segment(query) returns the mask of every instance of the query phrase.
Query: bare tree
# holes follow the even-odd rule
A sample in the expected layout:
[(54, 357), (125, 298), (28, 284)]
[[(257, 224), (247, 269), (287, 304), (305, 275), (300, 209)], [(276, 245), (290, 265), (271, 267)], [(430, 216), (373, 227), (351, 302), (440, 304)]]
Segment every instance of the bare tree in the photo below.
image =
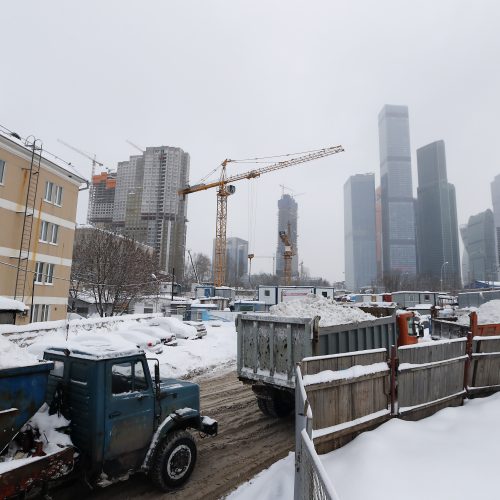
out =
[(156, 259), (152, 251), (131, 239), (120, 236), (113, 233), (95, 228), (80, 228), (76, 230), (71, 276), (74, 298), (78, 298), (78, 294), (84, 291), (92, 296), (98, 312), (100, 316), (122, 314), (126, 312), (132, 300), (143, 294), (153, 293), (155, 285), (152, 275), (157, 272)]

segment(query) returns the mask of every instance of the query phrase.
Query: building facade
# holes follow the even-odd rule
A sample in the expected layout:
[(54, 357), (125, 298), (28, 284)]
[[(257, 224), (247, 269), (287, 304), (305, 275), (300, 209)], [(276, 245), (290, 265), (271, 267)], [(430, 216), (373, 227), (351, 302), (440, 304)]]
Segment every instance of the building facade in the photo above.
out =
[[(497, 266), (500, 266), (500, 174), (494, 177), (494, 179), (491, 183), (491, 191), (493, 211), (495, 227), (496, 250), (497, 260)], [(500, 267), (497, 275), (497, 279), (499, 279), (500, 275)]]
[(26, 144), (23, 140), (0, 133), (0, 218), (2, 222), (0, 234), (0, 295), (23, 301), (30, 309), (24, 317), (17, 316), (16, 322), (20, 324), (32, 321), (60, 320), (66, 318), (78, 195), (79, 187), (86, 181), (70, 166), (43, 152), (40, 142)]
[(496, 257), (495, 226), (493, 213), (489, 208), (485, 211), (470, 217), (466, 226), (461, 226), (461, 234), (467, 256), (468, 266), (468, 276), (463, 276), (465, 287), (477, 280), (482, 281), (495, 281), (497, 272)]
[(376, 209), (375, 186), (375, 177), (373, 173), (361, 174), (351, 176), (344, 185), (344, 217), (345, 279), (348, 289), (358, 292), (362, 287), (371, 286), (376, 282), (377, 276), (376, 241)]
[(87, 217), (88, 223), (97, 227), (104, 229), (112, 228), (113, 220), (114, 203), (116, 186), (116, 172), (103, 172), (93, 176), (90, 187), (89, 198), (89, 209)]
[(455, 187), (448, 182), (444, 141), (440, 140), (417, 149), (418, 186), (417, 191), (417, 249), (419, 274), (428, 277), (430, 281), (440, 282), (442, 280), (445, 287), (457, 288), (461, 287), (460, 270), (460, 257)]
[(380, 163), (382, 223), (382, 251), (383, 255), (382, 264), (384, 273), (398, 272), (414, 276), (417, 272), (414, 202), (412, 191), (411, 161), (408, 110), (406, 106), (385, 105), (378, 115)]
[(285, 248), (283, 242), (279, 236), (280, 231), (290, 232), (289, 237), (295, 254), (292, 258), (291, 265), (291, 272), (292, 276), (298, 276), (298, 235), (297, 231), (298, 221), (298, 205), (294, 198), (288, 194), (283, 194), (280, 200), (278, 200), (278, 234), (276, 258), (276, 274), (279, 276), (283, 276), (285, 266), (284, 257), (284, 252)]
[[(237, 237), (228, 237), (226, 240), (226, 270), (225, 283), (231, 286), (237, 285), (244, 277), (248, 275), (248, 241)], [(215, 239), (213, 245), (212, 264), (215, 260)]]
[(187, 199), (179, 196), (177, 192), (188, 184), (190, 156), (180, 148), (165, 146), (148, 147), (142, 155), (131, 156), (129, 160), (118, 163), (115, 198), (113, 213), (113, 229), (129, 237), (154, 248), (161, 268), (168, 272), (175, 270), (176, 280), (182, 280), (184, 272), (184, 259), (187, 219)]

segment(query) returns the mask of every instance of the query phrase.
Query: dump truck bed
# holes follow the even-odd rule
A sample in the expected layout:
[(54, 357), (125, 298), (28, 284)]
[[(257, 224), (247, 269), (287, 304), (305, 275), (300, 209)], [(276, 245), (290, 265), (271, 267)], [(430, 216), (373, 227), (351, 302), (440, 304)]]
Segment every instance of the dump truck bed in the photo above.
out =
[(319, 327), (319, 317), (311, 318), (295, 318), (264, 315), (241, 314), (237, 316), (236, 323), (238, 340), (237, 355), (237, 368), (239, 379), (245, 382), (268, 384), (275, 387), (291, 389), (295, 388), (294, 369), (295, 365), (306, 357), (316, 356), (379, 348), (387, 348), (396, 343), (397, 336), (395, 315), (362, 322), (324, 327)]

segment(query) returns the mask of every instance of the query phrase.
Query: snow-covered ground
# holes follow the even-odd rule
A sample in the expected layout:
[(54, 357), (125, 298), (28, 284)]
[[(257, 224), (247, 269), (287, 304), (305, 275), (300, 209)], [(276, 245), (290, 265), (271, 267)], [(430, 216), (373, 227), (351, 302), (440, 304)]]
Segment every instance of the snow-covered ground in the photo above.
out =
[[(500, 393), (486, 398), (467, 401), (463, 407), (447, 408), (428, 418), (415, 422), (393, 419), (372, 431), (361, 434), (353, 441), (342, 448), (320, 457), (341, 500), (394, 500), (398, 499), (411, 500), (498, 500), (500, 496), (500, 481), (497, 476), (500, 465), (498, 446), (500, 439), (500, 427), (498, 423), (500, 412)], [(293, 498), (294, 468), (294, 454), (290, 453), (288, 457), (276, 463), (240, 487), (227, 498), (231, 500), (288, 500)]]

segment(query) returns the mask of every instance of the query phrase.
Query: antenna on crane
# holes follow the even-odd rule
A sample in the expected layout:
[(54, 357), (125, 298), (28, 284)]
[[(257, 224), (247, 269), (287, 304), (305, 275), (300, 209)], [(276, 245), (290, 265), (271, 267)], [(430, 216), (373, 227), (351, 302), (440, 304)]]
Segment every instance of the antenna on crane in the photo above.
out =
[[(94, 154), (93, 158), (90, 154), (83, 151), (75, 147), (60, 139), (57, 139), (58, 142), (64, 145), (70, 149), (76, 152), (92, 161), (92, 178), (94, 177), (95, 173), (95, 169), (96, 165), (103, 167), (105, 165), (104, 164), (98, 161), (95, 154)], [(111, 170), (108, 168), (105, 169), (109, 172)]]

